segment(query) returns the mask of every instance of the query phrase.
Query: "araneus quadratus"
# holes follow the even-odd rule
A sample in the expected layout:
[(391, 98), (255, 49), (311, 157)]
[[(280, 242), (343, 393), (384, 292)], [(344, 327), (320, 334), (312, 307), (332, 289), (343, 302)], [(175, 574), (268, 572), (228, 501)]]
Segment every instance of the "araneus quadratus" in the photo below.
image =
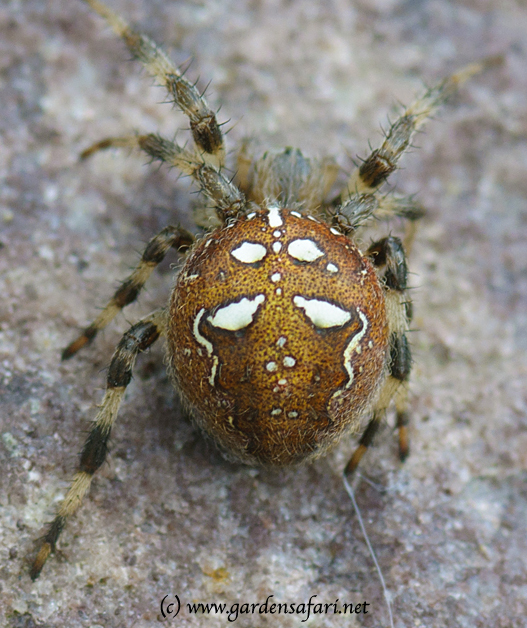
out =
[(171, 99), (189, 118), (195, 148), (189, 150), (157, 134), (109, 138), (85, 151), (84, 156), (109, 147), (136, 147), (156, 160), (175, 166), (195, 180), (223, 224), (198, 241), (182, 228), (168, 226), (148, 242), (140, 262), (99, 315), (62, 354), (66, 360), (91, 341), (125, 306), (135, 300), (155, 267), (161, 262), (170, 248), (190, 250), (167, 304), (132, 326), (120, 340), (109, 367), (106, 393), (80, 457), (78, 472), (43, 541), (30, 573), (37, 579), (68, 518), (75, 512), (90, 486), (94, 474), (106, 459), (109, 436), (138, 353), (150, 347), (162, 334), (167, 338), (169, 369), (178, 390), (199, 424), (228, 456), (250, 464), (285, 466), (320, 456), (346, 432), (356, 430), (367, 411), (373, 414), (345, 471), (349, 475), (356, 469), (391, 401), (395, 400), (401, 459), (408, 455), (406, 399), (411, 356), (406, 334), (412, 314), (407, 288), (407, 269), (403, 242), (394, 236), (382, 237), (362, 253), (354, 242), (355, 231), (369, 219), (399, 216), (414, 221), (422, 212), (412, 199), (378, 195), (378, 190), (394, 170), (416, 131), (459, 84), (481, 69), (481, 65), (471, 65), (423, 93), (391, 125), (382, 142), (353, 173), (337, 199), (325, 198), (335, 179), (334, 169), (306, 157), (291, 148), (254, 159), (245, 143), (238, 152), (237, 173), (232, 181), (223, 174), (225, 158), (224, 140), (215, 115), (203, 97), (153, 42), (139, 33), (98, 0), (85, 0), (121, 36), (131, 53), (168, 92)]

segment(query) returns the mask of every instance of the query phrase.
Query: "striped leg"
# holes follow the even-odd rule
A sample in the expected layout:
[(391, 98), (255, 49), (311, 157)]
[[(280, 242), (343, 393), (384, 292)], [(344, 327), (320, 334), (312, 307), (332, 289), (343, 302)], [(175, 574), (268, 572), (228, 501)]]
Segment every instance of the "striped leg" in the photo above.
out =
[(97, 151), (115, 147), (141, 150), (147, 154), (154, 160), (163, 162), (176, 167), (193, 178), (199, 185), (201, 190), (212, 202), (221, 220), (225, 221), (244, 212), (246, 205), (245, 197), (238, 187), (227, 178), (215, 167), (204, 162), (202, 156), (186, 149), (158, 134), (150, 134), (146, 135), (133, 135), (121, 137), (107, 138), (83, 151), (81, 158), (87, 158)]
[(412, 103), (389, 128), (380, 147), (374, 150), (352, 174), (347, 185), (348, 193), (356, 194), (373, 193), (381, 186), (395, 169), (400, 158), (411, 145), (411, 141), (416, 132), (420, 129), (429, 117), (467, 80), (487, 67), (500, 60), (492, 58), (482, 62), (469, 65), (427, 90)]
[(194, 85), (189, 82), (173, 64), (163, 50), (147, 37), (135, 31), (119, 16), (99, 0), (84, 0), (92, 9), (105, 19), (116, 34), (123, 40), (132, 56), (141, 62), (148, 73), (156, 79), (159, 84), (165, 87), (173, 101), (189, 118), (191, 130), (196, 147), (203, 156), (203, 160), (218, 168), (223, 165), (225, 154), (223, 137), (214, 112), (210, 109), (205, 99), (198, 91)]
[(138, 353), (147, 349), (165, 332), (166, 322), (166, 309), (159, 309), (132, 326), (124, 335), (118, 345), (111, 361), (107, 377), (107, 388), (100, 408), (81, 453), (79, 465), (69, 490), (46, 534), (43, 538), (41, 547), (31, 569), (30, 576), (34, 580), (38, 577), (51, 552), (55, 550), (57, 541), (69, 517), (77, 510), (90, 487), (93, 476), (105, 461), (112, 427), (116, 419), (120, 404), (127, 386), (131, 380), (133, 367)]
[(93, 340), (99, 331), (106, 327), (123, 308), (135, 300), (156, 266), (162, 261), (170, 248), (182, 249), (190, 247), (194, 240), (192, 234), (179, 227), (168, 226), (157, 235), (149, 241), (143, 252), (140, 262), (129, 277), (122, 283), (106, 306), (95, 320), (87, 327), (83, 331), (80, 336), (64, 349), (62, 356), (63, 360), (68, 359)]
[(351, 234), (366, 223), (370, 218), (374, 217), (379, 220), (390, 220), (397, 216), (408, 220), (411, 227), (407, 229), (412, 241), (416, 221), (426, 214), (424, 208), (412, 197), (402, 197), (391, 195), (382, 197), (377, 194), (365, 193), (352, 195), (343, 203), (330, 212), (333, 224), (341, 231), (346, 234)]
[(396, 416), (396, 425), (398, 430), (399, 440), (399, 457), (402, 463), (405, 461), (409, 454), (409, 444), (408, 429), (409, 417), (407, 409), (408, 399), (408, 386), (404, 383), (398, 388), (395, 396)]
[(406, 410), (407, 400), (407, 384), (411, 370), (412, 360), (410, 349), (406, 334), (412, 317), (411, 302), (407, 293), (407, 265), (402, 243), (398, 238), (390, 236), (372, 244), (367, 252), (384, 280), (385, 292), (385, 301), (388, 314), (390, 334), (390, 353), (388, 363), (388, 372), (372, 417), (366, 428), (352, 457), (346, 466), (345, 474), (351, 477), (367, 449), (370, 445), (391, 401), (395, 399), (399, 437), (399, 454), (402, 461), (406, 458), (409, 450), (407, 429), (408, 415)]

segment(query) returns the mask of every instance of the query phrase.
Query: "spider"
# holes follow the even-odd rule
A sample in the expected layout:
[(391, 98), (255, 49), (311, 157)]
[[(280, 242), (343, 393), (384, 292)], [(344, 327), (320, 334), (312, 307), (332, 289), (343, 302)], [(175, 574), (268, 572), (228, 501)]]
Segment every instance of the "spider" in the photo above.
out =
[(391, 401), (395, 403), (401, 460), (408, 455), (407, 385), (413, 360), (407, 336), (413, 312), (407, 289), (406, 249), (410, 245), (414, 230), (409, 228), (405, 242), (391, 234), (372, 243), (363, 253), (356, 244), (358, 229), (373, 218), (386, 220), (398, 215), (413, 225), (423, 212), (413, 199), (379, 194), (379, 189), (394, 170), (417, 130), (463, 81), (482, 69), (479, 63), (467, 67), (424, 92), (390, 126), (381, 144), (357, 167), (336, 199), (326, 199), (337, 175), (329, 163), (306, 158), (296, 148), (254, 156), (251, 143), (243, 142), (237, 153), (237, 173), (232, 180), (225, 176), (225, 147), (220, 125), (205, 99), (157, 45), (129, 25), (99, 0), (85, 0), (111, 27), (132, 54), (167, 91), (171, 100), (188, 116), (194, 147), (190, 150), (157, 134), (107, 138), (83, 152), (82, 158), (111, 147), (134, 148), (191, 176), (212, 207), (221, 225), (199, 239), (178, 226), (168, 226), (149, 241), (136, 268), (115, 293), (98, 317), (63, 352), (62, 359), (70, 358), (91, 341), (126, 306), (136, 299), (152, 272), (172, 247), (187, 255), (167, 304), (130, 327), (118, 344), (108, 369), (106, 393), (81, 453), (78, 468), (68, 492), (43, 539), (29, 575), (36, 580), (55, 546), (68, 518), (76, 511), (89, 489), (94, 474), (106, 460), (110, 434), (137, 357), (161, 336), (166, 337), (169, 372), (183, 401), (199, 425), (228, 457), (252, 465), (283, 466), (312, 460), (329, 450), (344, 434), (358, 430), (365, 415), (371, 416), (344, 473), (351, 477), (369, 445)]

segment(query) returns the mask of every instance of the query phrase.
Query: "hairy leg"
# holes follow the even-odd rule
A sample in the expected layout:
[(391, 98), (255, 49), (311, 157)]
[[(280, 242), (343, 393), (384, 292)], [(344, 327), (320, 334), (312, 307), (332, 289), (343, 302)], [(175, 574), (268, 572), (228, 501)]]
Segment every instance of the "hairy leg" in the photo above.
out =
[(358, 194), (371, 193), (378, 189), (395, 169), (400, 158), (411, 145), (411, 141), (414, 135), (437, 110), (464, 82), (490, 65), (494, 63), (500, 59), (489, 59), (482, 62), (469, 65), (424, 92), (412, 103), (402, 113), (389, 128), (380, 147), (374, 150), (352, 174), (347, 185), (348, 194)]
[(106, 20), (116, 34), (123, 40), (132, 56), (141, 62), (148, 73), (154, 77), (158, 83), (166, 88), (173, 101), (189, 118), (191, 130), (195, 144), (204, 161), (219, 168), (223, 165), (225, 154), (223, 138), (215, 114), (209, 107), (205, 99), (198, 91), (194, 85), (189, 82), (173, 64), (163, 50), (147, 37), (132, 29), (127, 22), (99, 0), (84, 0), (90, 7)]
[(147, 349), (166, 331), (166, 309), (159, 309), (132, 326), (124, 335), (118, 345), (111, 361), (107, 377), (107, 388), (100, 408), (81, 453), (79, 465), (69, 490), (47, 532), (43, 538), (41, 546), (30, 572), (30, 576), (34, 581), (40, 574), (42, 569), (50, 554), (55, 550), (57, 541), (68, 519), (78, 509), (90, 487), (93, 476), (106, 460), (111, 430), (116, 419), (122, 398), (131, 379), (133, 367), (138, 353)]
[(170, 248), (182, 249), (187, 248), (193, 243), (194, 237), (187, 231), (178, 227), (168, 226), (148, 242), (143, 252), (140, 262), (130, 275), (121, 285), (96, 319), (87, 327), (83, 331), (78, 338), (68, 345), (62, 353), (62, 360), (68, 359), (93, 340), (99, 331), (106, 327), (121, 310), (135, 300), (153, 271), (164, 258)]
[(351, 476), (355, 471), (367, 449), (370, 445), (391, 401), (395, 400), (399, 433), (399, 448), (401, 460), (408, 455), (408, 438), (407, 431), (408, 415), (406, 410), (407, 400), (407, 385), (411, 369), (412, 361), (411, 353), (406, 334), (412, 317), (411, 302), (407, 293), (407, 270), (405, 254), (401, 241), (391, 235), (373, 243), (367, 252), (384, 281), (386, 306), (389, 320), (390, 342), (388, 364), (388, 371), (371, 419), (366, 428), (355, 451), (345, 469), (345, 474)]
[(87, 149), (81, 154), (81, 158), (87, 158), (99, 150), (116, 147), (142, 150), (153, 159), (176, 167), (193, 178), (200, 187), (200, 191), (206, 195), (212, 202), (221, 220), (225, 221), (244, 212), (246, 205), (245, 197), (238, 187), (229, 180), (215, 167), (205, 163), (200, 156), (181, 147), (176, 143), (157, 134), (148, 134), (146, 135), (133, 135), (121, 137), (107, 138)]

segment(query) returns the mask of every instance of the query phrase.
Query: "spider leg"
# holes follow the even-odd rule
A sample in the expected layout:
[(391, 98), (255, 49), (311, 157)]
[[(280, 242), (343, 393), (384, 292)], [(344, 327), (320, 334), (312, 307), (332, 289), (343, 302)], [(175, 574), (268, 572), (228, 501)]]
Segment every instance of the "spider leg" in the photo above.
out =
[(63, 360), (70, 358), (86, 345), (91, 342), (99, 331), (108, 325), (123, 308), (135, 300), (156, 266), (162, 261), (170, 248), (182, 249), (187, 248), (193, 243), (194, 237), (187, 231), (179, 227), (168, 226), (149, 241), (142, 254), (140, 262), (130, 275), (121, 285), (96, 319), (87, 327), (83, 331), (80, 336), (64, 349), (62, 356)]
[(192, 135), (199, 152), (203, 154), (203, 160), (217, 167), (221, 167), (224, 162), (225, 152), (223, 138), (216, 116), (209, 107), (205, 99), (194, 86), (183, 75), (173, 64), (161, 48), (146, 36), (133, 30), (128, 23), (99, 0), (84, 0), (92, 9), (105, 19), (116, 34), (123, 40), (133, 57), (140, 61), (148, 73), (154, 77), (161, 86), (165, 87), (173, 101), (189, 118)]
[(373, 243), (366, 253), (384, 279), (385, 299), (389, 323), (390, 339), (388, 371), (371, 419), (362, 435), (358, 446), (347, 465), (345, 471), (348, 476), (353, 474), (367, 449), (370, 445), (391, 401), (395, 398), (397, 417), (397, 426), (399, 430), (399, 453), (402, 460), (406, 458), (409, 449), (407, 432), (408, 416), (406, 409), (407, 401), (407, 385), (412, 363), (411, 352), (406, 334), (412, 317), (411, 302), (407, 293), (407, 268), (405, 255), (402, 243), (398, 238), (390, 236)]
[(426, 211), (421, 204), (417, 202), (413, 196), (404, 197), (392, 195), (388, 195), (381, 197), (377, 194), (366, 193), (350, 195), (348, 201), (329, 212), (332, 216), (332, 222), (342, 232), (349, 235), (365, 224), (373, 215), (377, 220), (386, 221), (399, 217), (406, 219), (404, 242), (404, 249), (409, 255), (414, 240), (417, 228), (417, 221), (425, 215)]
[(395, 395), (396, 417), (396, 426), (398, 430), (399, 450), (399, 457), (402, 463), (409, 456), (409, 442), (408, 429), (409, 417), (407, 409), (408, 401), (408, 388), (406, 384), (398, 387)]
[(409, 252), (414, 239), (416, 228), (416, 220), (424, 214), (423, 208), (410, 197), (377, 196), (378, 190), (396, 168), (399, 160), (411, 144), (413, 136), (434, 112), (467, 80), (484, 69), (501, 62), (501, 57), (491, 57), (481, 62), (469, 65), (424, 92), (391, 124), (380, 147), (374, 150), (352, 174), (349, 179), (346, 188), (340, 192), (333, 204), (340, 203), (333, 211), (329, 211), (336, 227), (348, 235), (372, 217), (387, 221), (396, 215), (410, 220), (406, 229), (405, 246)]
[(107, 377), (107, 388), (100, 408), (81, 453), (79, 465), (67, 495), (59, 507), (55, 518), (50, 525), (47, 534), (43, 537), (41, 546), (30, 572), (30, 576), (34, 580), (38, 577), (51, 552), (55, 550), (57, 541), (68, 519), (79, 507), (90, 487), (93, 476), (106, 460), (111, 429), (116, 419), (121, 401), (132, 376), (132, 372), (138, 352), (144, 351), (165, 333), (167, 311), (163, 308), (155, 311), (131, 327), (123, 336), (117, 347), (110, 364)]
[(426, 90), (412, 103), (402, 113), (389, 128), (380, 147), (374, 150), (352, 174), (346, 186), (349, 192), (358, 194), (371, 193), (378, 189), (395, 169), (400, 158), (411, 145), (411, 141), (415, 133), (438, 108), (468, 79), (490, 65), (496, 62), (496, 59), (490, 59), (479, 63), (474, 63), (463, 68), (458, 72), (443, 80), (435, 86)]
[[(388, 221), (396, 217), (404, 218), (412, 222), (417, 221), (425, 215), (426, 211), (422, 205), (416, 200), (414, 196), (401, 196), (391, 194), (378, 198), (376, 210), (375, 211), (375, 218), (382, 221)], [(405, 246), (405, 251), (407, 250)]]
[(89, 158), (97, 152), (114, 148), (130, 148), (128, 149), (138, 148), (138, 137), (134, 134), (129, 136), (125, 136), (109, 137), (99, 141), (88, 147), (88, 148), (81, 152), (80, 159), (84, 160)]
[(218, 169), (204, 162), (202, 157), (157, 134), (149, 134), (145, 135), (133, 135), (121, 137), (107, 138), (87, 149), (81, 154), (81, 158), (86, 158), (99, 150), (116, 147), (142, 150), (153, 159), (176, 167), (193, 178), (200, 186), (201, 191), (211, 200), (221, 220), (225, 221), (244, 212), (246, 204), (245, 197), (238, 187), (224, 176)]
[(236, 153), (236, 167), (235, 180), (236, 184), (246, 197), (252, 198), (252, 189), (254, 181), (254, 166), (255, 162), (254, 149), (255, 142), (253, 138), (248, 137), (243, 138)]

